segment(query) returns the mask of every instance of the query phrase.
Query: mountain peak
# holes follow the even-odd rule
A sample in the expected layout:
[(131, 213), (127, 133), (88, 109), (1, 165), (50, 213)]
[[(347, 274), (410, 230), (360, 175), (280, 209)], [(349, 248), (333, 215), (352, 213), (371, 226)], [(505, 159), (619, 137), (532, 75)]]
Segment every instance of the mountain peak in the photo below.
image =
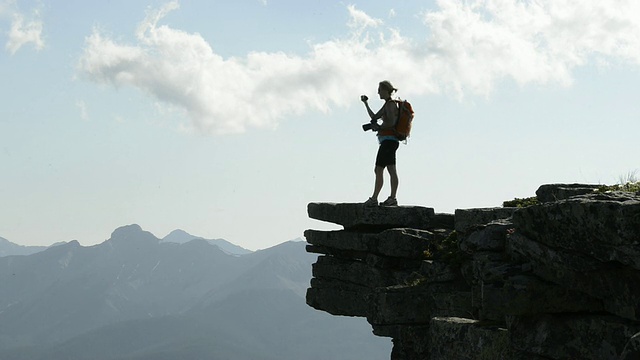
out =
[(203, 240), (212, 245), (216, 246), (226, 253), (232, 255), (242, 255), (247, 254), (253, 252), (246, 249), (222, 239), (206, 239), (202, 237), (189, 234), (185, 231), (180, 229), (176, 229), (170, 233), (161, 240), (163, 243), (170, 242), (170, 243), (185, 244), (193, 240)]
[(203, 239), (200, 237), (192, 235), (181, 229), (177, 229), (175, 230), (174, 230), (162, 239), (163, 242), (167, 242), (178, 243), (180, 244), (188, 242), (194, 239)]
[(159, 242), (159, 239), (149, 232), (145, 231), (137, 224), (132, 224), (130, 225), (122, 226), (113, 231), (110, 240), (115, 242), (130, 241), (134, 240), (139, 241), (152, 241), (156, 243)]

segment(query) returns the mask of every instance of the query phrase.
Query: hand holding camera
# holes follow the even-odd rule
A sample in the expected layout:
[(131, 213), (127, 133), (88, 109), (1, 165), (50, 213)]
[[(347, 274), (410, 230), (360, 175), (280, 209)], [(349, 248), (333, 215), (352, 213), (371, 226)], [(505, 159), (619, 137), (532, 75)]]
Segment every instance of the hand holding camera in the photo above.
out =
[[(363, 124), (362, 127), (364, 131), (370, 131), (368, 130), (377, 131), (379, 130), (379, 126), (377, 122), (375, 120), (371, 120), (370, 123)], [(368, 103), (367, 105), (368, 97), (365, 95), (361, 95), (360, 99), (366, 105), (368, 110)]]
[(380, 127), (375, 121), (371, 121), (370, 123), (363, 124), (362, 127), (364, 131), (368, 131), (370, 130), (374, 131), (378, 131)]

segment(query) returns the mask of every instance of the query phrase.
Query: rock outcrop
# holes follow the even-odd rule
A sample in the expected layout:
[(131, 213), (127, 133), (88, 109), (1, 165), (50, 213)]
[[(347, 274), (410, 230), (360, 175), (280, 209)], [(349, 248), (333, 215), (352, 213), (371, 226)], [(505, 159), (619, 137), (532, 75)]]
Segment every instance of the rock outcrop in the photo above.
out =
[(345, 229), (336, 231), (306, 230), (307, 251), (319, 254), (307, 294), (307, 305), (337, 315), (366, 317), (375, 335), (393, 338), (391, 360), (443, 359), (639, 359), (640, 342), (640, 194), (624, 193), (599, 193), (595, 185), (543, 185), (538, 191), (539, 204), (522, 208), (459, 209), (453, 214), (438, 214), (428, 207), (365, 207), (361, 204), (310, 203), (308, 209), (309, 217), (342, 225)]

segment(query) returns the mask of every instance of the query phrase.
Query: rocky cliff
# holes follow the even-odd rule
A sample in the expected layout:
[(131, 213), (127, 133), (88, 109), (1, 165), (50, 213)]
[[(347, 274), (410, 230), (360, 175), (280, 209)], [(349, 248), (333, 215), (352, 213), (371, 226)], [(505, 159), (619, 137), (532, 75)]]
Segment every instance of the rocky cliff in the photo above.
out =
[(525, 207), (457, 210), (454, 214), (438, 214), (426, 207), (364, 207), (360, 204), (310, 203), (307, 210), (311, 218), (342, 225), (345, 229), (337, 231), (306, 230), (307, 252), (320, 254), (313, 268), (313, 278), (306, 297), (308, 305), (335, 315), (366, 317), (375, 335), (393, 338), (392, 360), (437, 359), (640, 359), (640, 193), (597, 191), (597, 187), (584, 185), (543, 185), (537, 192), (538, 204)]

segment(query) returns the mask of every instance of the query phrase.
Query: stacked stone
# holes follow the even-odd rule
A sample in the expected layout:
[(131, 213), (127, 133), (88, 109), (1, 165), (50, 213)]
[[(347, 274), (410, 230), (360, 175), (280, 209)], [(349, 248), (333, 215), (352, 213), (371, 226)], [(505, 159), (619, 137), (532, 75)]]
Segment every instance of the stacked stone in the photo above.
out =
[(366, 317), (372, 325), (375, 335), (393, 337), (394, 347), (392, 359), (424, 359), (428, 348), (429, 324), (435, 316), (469, 316), (471, 309), (471, 295), (469, 286), (463, 280), (460, 272), (441, 257), (443, 252), (443, 244), (453, 229), (453, 214), (435, 214), (432, 208), (404, 206), (398, 207), (365, 207), (361, 204), (342, 204), (312, 203), (307, 207), (310, 218), (342, 225), (345, 229), (336, 231), (306, 230), (305, 235), (308, 243), (307, 252), (321, 254), (313, 267), (313, 277), (307, 293), (307, 303), (314, 308), (338, 315)]
[(430, 323), (430, 343), (429, 356), (423, 359), (446, 359), (537, 360), (537, 358), (514, 351), (510, 345), (510, 335), (501, 312), (505, 302), (501, 292), (505, 278), (520, 271), (519, 266), (509, 263), (504, 256), (505, 240), (512, 227), (510, 220), (516, 208), (482, 208), (484, 209), (455, 210), (455, 231), (458, 249), (462, 255), (459, 259), (459, 267), (465, 282), (470, 287), (471, 297), (471, 310), (463, 317), (453, 315), (433, 318)]
[[(524, 310), (509, 319), (514, 346), (553, 359), (575, 358), (586, 359), (640, 359), (640, 352), (635, 351), (640, 327), (640, 194), (614, 192), (602, 193), (592, 192), (555, 201), (551, 199), (541, 205), (524, 208), (514, 213), (513, 224), (516, 230), (508, 238), (506, 253), (513, 262), (520, 262), (528, 268), (531, 275), (554, 291), (537, 293), (544, 301), (557, 303), (542, 314), (526, 314)], [(564, 293), (556, 295), (557, 289), (564, 289)]]
[(394, 346), (391, 358), (395, 360), (434, 359), (599, 359), (625, 360), (640, 359), (640, 194), (596, 192), (596, 186), (568, 185), (543, 185), (536, 193), (541, 204), (522, 208), (502, 208), (457, 210), (455, 216), (434, 214), (433, 209), (418, 207), (384, 207), (366, 208), (358, 204), (309, 204), (309, 217), (342, 225), (344, 230), (326, 232), (307, 230), (308, 252), (321, 254), (313, 268), (313, 277), (306, 302), (315, 308), (339, 315), (367, 317), (376, 335), (392, 337)]
[[(472, 289), (473, 299), (473, 312), (479, 322), (474, 324), (466, 320), (455, 322), (462, 333), (469, 332), (476, 324), (494, 323), (508, 334), (507, 346), (500, 349), (500, 337), (492, 337), (493, 352), (498, 349), (502, 359), (640, 359), (639, 347), (640, 273), (640, 199), (637, 194), (619, 193), (600, 194), (594, 191), (596, 186), (572, 185), (543, 185), (537, 192), (541, 204), (520, 209), (508, 208), (457, 210), (455, 214), (455, 226), (461, 251), (470, 254), (470, 266), (463, 272)], [(432, 342), (446, 349), (451, 347), (453, 337), (442, 331), (432, 335)]]

